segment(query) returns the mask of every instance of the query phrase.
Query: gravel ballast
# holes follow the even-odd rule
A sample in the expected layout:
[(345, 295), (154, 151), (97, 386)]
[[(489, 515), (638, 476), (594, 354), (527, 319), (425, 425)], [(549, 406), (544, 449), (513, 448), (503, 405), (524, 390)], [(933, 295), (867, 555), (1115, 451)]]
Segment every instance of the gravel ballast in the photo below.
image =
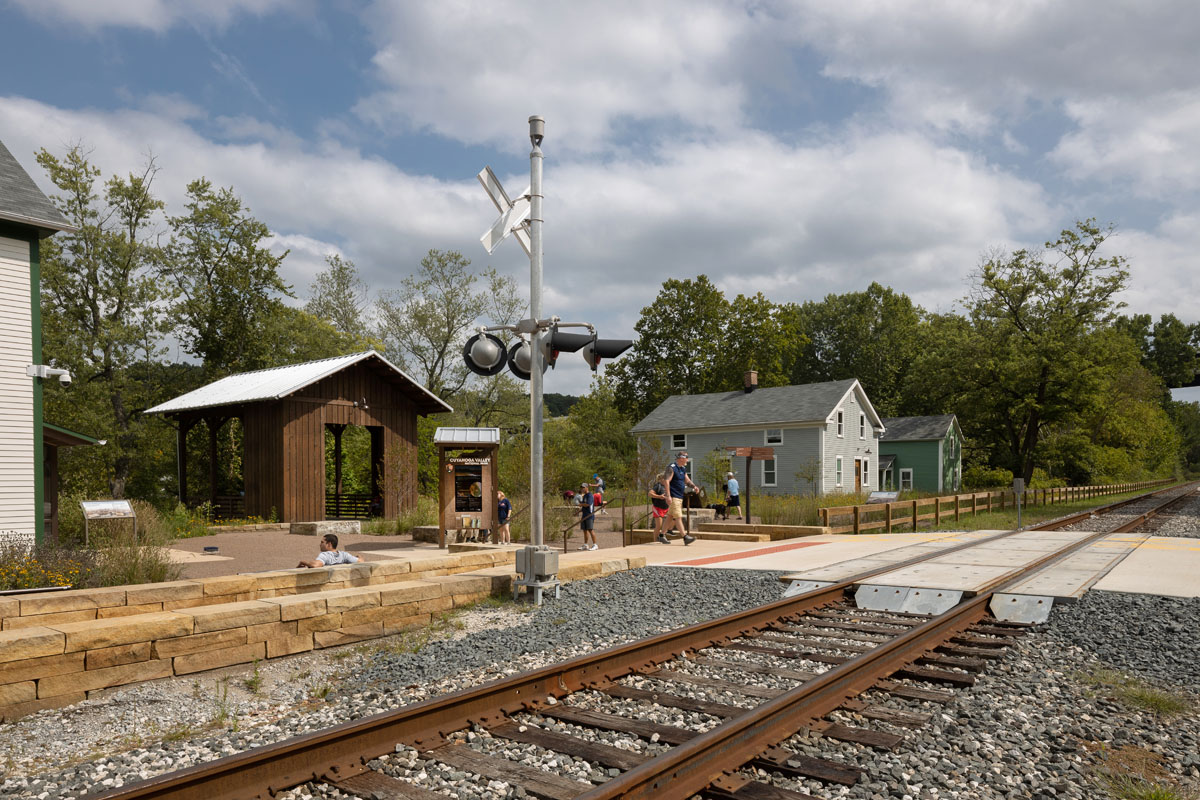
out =
[[(653, 567), (563, 586), (562, 597), (534, 610), (481, 607), (442, 625), (432, 641), (416, 635), (365, 643), (202, 676), (127, 687), (69, 709), (47, 711), (0, 729), (7, 760), (0, 773), (0, 797), (75, 797), (406, 704), (780, 598), (779, 573)], [(1130, 706), (1095, 678), (1106, 668), (1122, 669), (1175, 691), (1194, 694), (1200, 683), (1200, 601), (1092, 591), (1076, 604), (1057, 608), (1049, 622), (985, 672), (973, 689), (958, 691), (948, 705), (903, 703), (895, 707), (932, 713), (931, 722), (918, 729), (894, 728), (846, 714), (842, 722), (904, 734), (906, 740), (891, 754), (799, 735), (787, 744), (795, 750), (858, 765), (867, 771), (863, 780), (849, 788), (762, 774), (756, 777), (820, 797), (891, 798), (1103, 798), (1098, 770), (1102, 758), (1144, 753), (1169, 780), (1200, 791), (1200, 725), (1194, 711), (1168, 720)], [(505, 783), (439, 766), (403, 749), (376, 762), (379, 769), (460, 798), (504, 797), (514, 790)], [(585, 780), (612, 776), (596, 765), (474, 731), (457, 734), (468, 746), (530, 763), (553, 764), (561, 776)], [(650, 755), (665, 745), (567, 726), (530, 713), (515, 720), (569, 732)], [(717, 724), (707, 716), (620, 701), (620, 712), (670, 724)], [(278, 797), (346, 797), (330, 787), (307, 785)], [(570, 698), (571, 704), (613, 710), (612, 700), (590, 691)], [(747, 705), (741, 697), (713, 697), (721, 702)], [(821, 665), (786, 663), (784, 668), (821, 669)], [(690, 671), (721, 677), (719, 670), (688, 667)], [(896, 699), (881, 695), (870, 700), (893, 705)]]

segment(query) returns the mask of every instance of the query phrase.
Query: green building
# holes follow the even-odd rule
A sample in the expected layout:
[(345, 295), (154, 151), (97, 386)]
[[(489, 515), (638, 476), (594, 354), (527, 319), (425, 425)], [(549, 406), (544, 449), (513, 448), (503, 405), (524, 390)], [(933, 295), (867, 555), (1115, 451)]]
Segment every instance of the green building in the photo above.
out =
[(958, 492), (961, 488), (963, 436), (954, 414), (932, 416), (884, 418), (882, 421), (885, 429), (879, 443), (879, 464), (880, 486), (892, 490), (914, 490), (932, 492)]

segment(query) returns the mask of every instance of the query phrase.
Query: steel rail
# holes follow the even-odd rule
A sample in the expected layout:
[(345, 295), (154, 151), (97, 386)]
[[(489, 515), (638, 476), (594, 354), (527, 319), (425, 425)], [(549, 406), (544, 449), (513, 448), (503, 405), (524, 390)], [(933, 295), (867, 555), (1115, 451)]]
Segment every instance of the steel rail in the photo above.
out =
[(1181, 504), (1192, 497), (1194, 492), (1189, 490), (1146, 512), (1110, 532), (1115, 533), (1125, 533), (1132, 532), (1143, 526), (1147, 521), (1177, 504)]
[[(650, 800), (684, 800), (715, 783), (733, 792), (749, 781), (732, 775), (741, 766), (867, 689), (984, 618), (992, 596), (1016, 584), (1030, 574), (1056, 562), (1112, 534), (1112, 530), (1094, 533), (1048, 554), (955, 607), (904, 634), (823, 673), (817, 677), (693, 739), (578, 796), (575, 800), (609, 800), (617, 797)], [(1159, 507), (1179, 501), (1175, 497)]]
[[(634, 672), (668, 661), (687, 651), (722, 643), (763, 628), (780, 619), (836, 603), (852, 585), (873, 576), (1017, 533), (1008, 531), (852, 576), (846, 580), (796, 596), (631, 643), (620, 645), (558, 664), (289, 739), (150, 778), (93, 796), (99, 799), (174, 798), (181, 800), (218, 800), (268, 796), (307, 781), (327, 779), (335, 782), (367, 771), (367, 761), (393, 751), (398, 742), (425, 749), (471, 724), (494, 725), (510, 714), (533, 710), (583, 688), (606, 685)], [(1161, 490), (1039, 526), (1064, 525), (1170, 490)], [(815, 683), (820, 686), (837, 681), (846, 668), (863, 663), (871, 654), (864, 654), (825, 674)], [(657, 759), (587, 793), (587, 797), (605, 797), (604, 786), (651, 769)], [(690, 754), (696, 745), (688, 743), (677, 757), (666, 756), (670, 762)], [(788, 694), (759, 708), (767, 709), (786, 702)], [(918, 637), (900, 637), (916, 648)], [(892, 644), (883, 653), (908, 645)], [(974, 598), (960, 608), (974, 608)]]

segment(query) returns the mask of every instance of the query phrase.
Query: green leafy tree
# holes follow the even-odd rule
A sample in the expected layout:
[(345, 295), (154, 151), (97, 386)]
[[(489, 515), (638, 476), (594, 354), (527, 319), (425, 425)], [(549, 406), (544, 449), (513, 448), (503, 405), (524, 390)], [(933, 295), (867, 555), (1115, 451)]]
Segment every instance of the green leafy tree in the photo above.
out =
[(567, 416), (565, 430), (560, 428), (565, 436), (568, 448), (582, 464), (582, 472), (578, 479), (591, 481), (593, 475), (597, 473), (604, 477), (610, 491), (630, 483), (637, 449), (636, 440), (628, 434), (633, 423), (616, 407), (614, 381), (606, 375), (598, 375), (593, 378), (590, 391), (572, 406)]
[(1174, 428), (1180, 437), (1180, 450), (1183, 470), (1186, 477), (1193, 478), (1200, 474), (1200, 403), (1190, 402), (1168, 401), (1166, 405), (1166, 411), (1172, 421)]
[(874, 282), (864, 291), (827, 296), (823, 301), (805, 303), (800, 311), (804, 330), (809, 341), (791, 376), (793, 384), (858, 378), (877, 411), (886, 417), (901, 414), (904, 404), (903, 399), (913, 363), (921, 349), (922, 311), (906, 296)]
[(359, 339), (368, 339), (371, 326), (367, 317), (369, 309), (367, 285), (361, 278), (353, 262), (342, 258), (336, 254), (330, 254), (325, 257), (328, 268), (317, 275), (310, 288), (309, 299), (304, 308), (309, 314), (327, 323), (342, 334)]
[(281, 297), (290, 296), (290, 289), (279, 276), (279, 267), (286, 254), (274, 255), (264, 244), (271, 232), (266, 224), (254, 218), (231, 188), (216, 189), (203, 177), (188, 184), (186, 213), (169, 219), (173, 235), (159, 276), (175, 295), (171, 313), (176, 322), (176, 333), (184, 350), (201, 360), (208, 378), (278, 364), (266, 345), (262, 332), (282, 307)]
[(298, 363), (356, 353), (371, 349), (382, 350), (382, 344), (375, 338), (366, 333), (355, 334), (346, 332), (304, 310), (280, 304), (260, 321), (260, 344), (268, 366)]
[(722, 293), (704, 274), (694, 279), (670, 279), (665, 281), (653, 304), (643, 309), (635, 327), (637, 338), (633, 347), (606, 370), (614, 378), (615, 396), (618, 407), (631, 418), (640, 419), (673, 394), (692, 394), (716, 391), (723, 387), (718, 370), (730, 305)]
[(71, 371), (75, 383), (68, 391), (49, 384), (46, 391), (47, 418), (109, 440), (104, 448), (87, 448), (78, 460), (64, 459), (64, 488), (98, 494), (102, 480), (113, 497), (124, 497), (127, 483), (146, 443), (146, 421), (140, 412), (155, 399), (155, 384), (136, 379), (130, 368), (161, 355), (160, 341), (163, 325), (159, 290), (152, 271), (160, 255), (154, 231), (156, 215), (164, 206), (151, 192), (157, 169), (151, 158), (139, 174), (109, 178), (100, 190), (95, 184), (101, 173), (77, 145), (60, 158), (43, 149), (36, 158), (58, 190), (53, 199), (76, 229), (43, 241), (41, 252), (44, 355)]
[(1105, 384), (1106, 359), (1100, 356), (1112, 343), (1097, 334), (1113, 323), (1118, 305), (1113, 296), (1125, 286), (1129, 274), (1122, 256), (1102, 257), (1098, 251), (1112, 233), (1089, 220), (1065, 230), (1041, 252), (1019, 250), (1006, 257), (998, 254), (984, 260), (976, 277), (977, 285), (966, 302), (971, 328), (961, 351), (943, 374), (958, 384), (973, 431), (991, 441), (993, 465), (1007, 467), (1027, 481), (1031, 480), (1042, 435), (1047, 428), (1075, 423), (1094, 405)]
[(413, 371), (429, 390), (443, 399), (449, 399), (463, 390), (471, 376), (461, 358), (461, 349), (472, 328), (484, 320), (489, 324), (511, 324), (524, 307), (517, 296), (515, 281), (489, 268), (477, 274), (470, 269), (470, 261), (457, 252), (431, 249), (421, 261), (417, 273), (404, 279), (400, 289), (383, 292), (377, 304), (381, 338), (385, 345), (387, 355), (406, 369)]
[(1164, 382), (1168, 388), (1191, 385), (1195, 381), (1200, 368), (1200, 359), (1197, 352), (1196, 339), (1200, 326), (1188, 326), (1172, 314), (1164, 314), (1153, 327), (1151, 349), (1150, 353), (1152, 369)]

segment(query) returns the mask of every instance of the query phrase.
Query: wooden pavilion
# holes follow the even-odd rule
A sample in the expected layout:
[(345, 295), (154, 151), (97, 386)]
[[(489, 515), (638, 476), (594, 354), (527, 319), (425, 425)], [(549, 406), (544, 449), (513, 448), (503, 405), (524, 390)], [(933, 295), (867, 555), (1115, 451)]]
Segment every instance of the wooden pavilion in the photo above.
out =
[[(327, 520), (327, 490), (335, 503), (341, 501), (341, 436), (347, 425), (363, 425), (370, 433), (371, 497), (382, 497), (382, 515), (390, 518), (415, 505), (417, 496), (417, 415), (452, 411), (451, 407), (373, 350), (361, 353), (226, 377), (148, 410), (176, 421), (180, 501), (188, 503), (186, 436), (191, 429), (203, 421), (209, 437), (209, 503), (221, 508), (217, 491), (217, 433), (230, 418), (242, 420), (244, 499), (241, 509), (221, 509), (225, 516), (269, 516), (273, 511), (282, 522)], [(336, 486), (326, 487), (325, 430), (334, 436)]]

